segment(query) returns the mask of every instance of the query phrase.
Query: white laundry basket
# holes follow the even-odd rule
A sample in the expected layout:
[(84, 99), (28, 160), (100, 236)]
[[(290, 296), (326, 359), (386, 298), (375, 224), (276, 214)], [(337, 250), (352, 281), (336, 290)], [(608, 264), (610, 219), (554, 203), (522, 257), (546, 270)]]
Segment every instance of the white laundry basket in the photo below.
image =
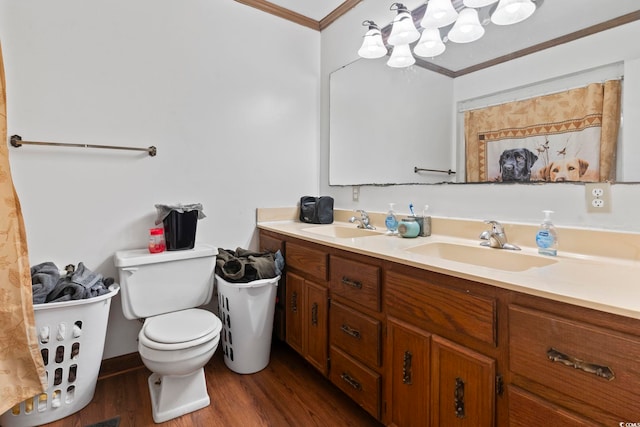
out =
[(223, 324), (222, 343), (225, 365), (234, 372), (242, 374), (249, 374), (257, 372), (265, 368), (269, 363), (277, 287), (280, 276), (270, 279), (264, 279), (243, 283), (231, 283), (216, 275), (216, 281), (218, 289), (218, 299), (219, 315)]
[(0, 426), (5, 427), (21, 427), (42, 425), (65, 417), (83, 409), (93, 398), (102, 358), (111, 299), (119, 290), (119, 286), (115, 284), (109, 287), (109, 293), (93, 298), (53, 303), (38, 304), (34, 305), (35, 320), (40, 348), (43, 358), (47, 375), (48, 387), (45, 392), (22, 402), (0, 416)]

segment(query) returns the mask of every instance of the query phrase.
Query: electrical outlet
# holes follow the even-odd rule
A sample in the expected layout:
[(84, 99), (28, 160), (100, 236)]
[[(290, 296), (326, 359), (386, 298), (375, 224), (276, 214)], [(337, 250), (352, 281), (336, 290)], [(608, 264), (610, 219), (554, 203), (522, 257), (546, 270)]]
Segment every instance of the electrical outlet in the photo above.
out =
[(359, 199), (359, 186), (353, 186), (352, 189), (352, 200), (354, 201), (358, 201)]
[(606, 182), (602, 182), (600, 183), (585, 183), (585, 191), (587, 212), (594, 213), (611, 213), (610, 183)]

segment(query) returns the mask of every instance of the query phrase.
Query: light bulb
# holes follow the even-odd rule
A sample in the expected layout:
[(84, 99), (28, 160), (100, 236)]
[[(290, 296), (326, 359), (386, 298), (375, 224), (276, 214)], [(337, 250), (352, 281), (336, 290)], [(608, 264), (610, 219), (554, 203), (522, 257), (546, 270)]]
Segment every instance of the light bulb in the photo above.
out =
[(479, 8), (484, 7), (497, 2), (499, 0), (463, 0), (463, 4), (467, 7), (475, 8)]
[(398, 13), (394, 19), (392, 25), (392, 29), (388, 39), (388, 43), (394, 46), (412, 43), (420, 38), (420, 34), (416, 28), (411, 15), (404, 5), (395, 2), (392, 6), (396, 5)]
[(435, 28), (428, 28), (423, 30), (421, 38), (414, 48), (414, 54), (415, 54), (421, 57), (434, 57), (443, 53), (446, 49), (444, 43), (442, 42), (439, 29)]
[(387, 49), (384, 45), (382, 37), (380, 30), (376, 28), (373, 28), (368, 30), (363, 39), (362, 45), (358, 51), (358, 55), (363, 58), (370, 59), (374, 59), (382, 57), (387, 54)]
[(458, 11), (457, 13), (453, 6), (451, 0), (430, 0), (427, 5), (425, 12), (420, 24), (424, 28), (438, 28), (446, 26), (454, 22), (458, 16)]
[(479, 21), (477, 10), (472, 8), (465, 8), (460, 12), (459, 16), (454, 25), (448, 34), (448, 39), (453, 42), (458, 43), (468, 43), (477, 40), (483, 36), (485, 31)]
[(535, 12), (536, 6), (531, 0), (500, 0), (494, 12), (491, 17), (492, 22), (497, 25), (511, 25), (522, 21), (528, 18)]
[(415, 58), (412, 56), (410, 48), (408, 44), (404, 44), (402, 45), (398, 45), (393, 47), (392, 53), (387, 63), (388, 66), (395, 68), (403, 68), (408, 67), (415, 64)]

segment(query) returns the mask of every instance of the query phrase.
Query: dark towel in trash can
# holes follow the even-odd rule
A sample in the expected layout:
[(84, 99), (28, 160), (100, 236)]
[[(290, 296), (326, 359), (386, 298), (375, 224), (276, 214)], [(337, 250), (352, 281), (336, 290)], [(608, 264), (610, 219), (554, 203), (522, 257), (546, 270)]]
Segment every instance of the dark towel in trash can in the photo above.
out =
[(282, 257), (280, 253), (275, 254), (268, 252), (256, 252), (240, 248), (234, 250), (223, 249), (219, 248), (216, 263), (216, 274), (223, 278), (228, 282), (245, 283), (257, 280), (274, 278), (280, 274), (282, 267), (279, 266)]

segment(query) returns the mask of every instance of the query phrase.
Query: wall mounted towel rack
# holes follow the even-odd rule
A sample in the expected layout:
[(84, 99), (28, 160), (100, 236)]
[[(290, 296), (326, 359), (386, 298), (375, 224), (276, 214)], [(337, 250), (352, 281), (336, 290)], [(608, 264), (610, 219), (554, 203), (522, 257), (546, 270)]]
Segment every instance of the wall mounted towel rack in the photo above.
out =
[(146, 151), (151, 157), (156, 156), (157, 150), (155, 146), (151, 146), (147, 148), (135, 147), (114, 146), (100, 145), (67, 143), (49, 142), (27, 141), (23, 141), (20, 135), (12, 135), (10, 138), (10, 142), (13, 147), (20, 147), (23, 145), (34, 145), (57, 146), (67, 147), (86, 148), (111, 149), (118, 150), (141, 151)]
[(414, 167), (414, 173), (417, 173), (422, 171), (433, 172), (442, 173), (446, 173), (449, 175), (453, 175), (457, 172), (450, 170), (452, 169), (447, 170), (443, 170), (427, 169), (422, 168)]

